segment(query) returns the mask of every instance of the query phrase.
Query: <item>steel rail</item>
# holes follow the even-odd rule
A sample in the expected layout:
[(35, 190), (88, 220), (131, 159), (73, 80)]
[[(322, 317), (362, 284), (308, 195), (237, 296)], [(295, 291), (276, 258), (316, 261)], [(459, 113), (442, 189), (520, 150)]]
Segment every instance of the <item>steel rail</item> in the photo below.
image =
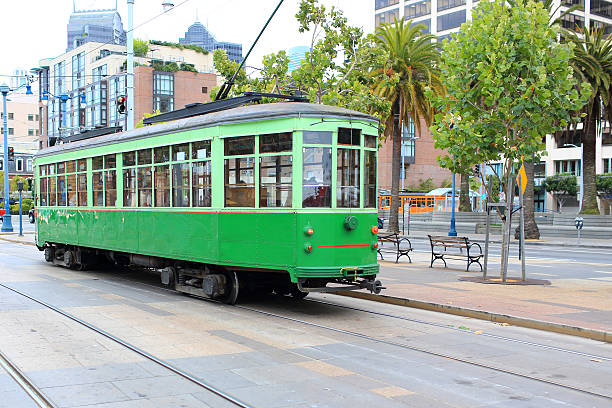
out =
[(417, 319), (380, 312), (376, 312), (361, 308), (337, 304), (327, 301), (312, 299), (305, 299), (305, 301), (309, 302), (322, 304), (344, 309), (357, 311), (370, 314), (402, 320), (451, 330), (473, 335), (488, 337), (500, 340), (522, 344), (561, 352), (583, 356), (585, 357), (599, 359), (605, 361), (612, 361), (612, 357), (606, 357), (554, 346), (508, 337), (485, 332), (480, 333), (476, 333), (470, 330), (467, 330), (456, 327), (451, 327), (445, 324), (440, 323), (430, 322), (423, 320)]
[(215, 387), (202, 381), (194, 376), (167, 362), (162, 360), (143, 350), (81, 319), (59, 308), (4, 284), (0, 283), (0, 286), (5, 288), (47, 308), (81, 325), (86, 327), (119, 344), (149, 360), (154, 362), (170, 371), (207, 390), (235, 405), (242, 408), (254, 408)]
[(360, 333), (328, 326), (270, 312), (255, 309), (247, 306), (233, 305), (233, 307), (268, 316), (318, 328), (359, 338), (373, 342), (380, 343), (447, 359), (501, 373), (546, 384), (608, 400), (612, 402), (612, 395), (606, 395), (565, 384), (538, 377), (531, 376), (507, 369), (454, 356), (445, 353), (437, 352), (391, 341), (376, 338)]
[(60, 408), (52, 401), (28, 378), (26, 374), (13, 363), (5, 354), (0, 351), (0, 365), (6, 372), (25, 392), (40, 408)]

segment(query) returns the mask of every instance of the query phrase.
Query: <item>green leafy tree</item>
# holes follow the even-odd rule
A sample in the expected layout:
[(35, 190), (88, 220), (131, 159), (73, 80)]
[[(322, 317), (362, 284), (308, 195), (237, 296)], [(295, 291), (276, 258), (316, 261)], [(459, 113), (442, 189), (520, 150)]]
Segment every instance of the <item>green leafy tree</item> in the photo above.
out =
[(421, 133), (421, 119), (428, 125), (432, 123), (434, 112), (429, 100), (425, 95), (426, 89), (430, 89), (433, 95), (440, 96), (444, 94), (437, 67), (440, 57), (434, 36), (421, 32), (425, 27), (419, 24), (413, 26), (410, 21), (397, 21), (392, 25), (384, 24), (376, 30), (376, 41), (384, 51), (384, 59), (376, 60), (372, 74), (375, 81), (373, 89), (375, 94), (387, 100), (392, 107), (390, 113), (384, 117), (385, 129), (385, 137), (391, 137), (393, 146), (392, 183), (390, 208), (389, 231), (399, 232), (398, 218), (401, 153), (401, 129), (411, 121), (415, 124), (417, 132)]
[(149, 49), (149, 45), (148, 41), (140, 39), (134, 39), (133, 42), (134, 57), (146, 57), (146, 53), (147, 54)]
[[(598, 126), (604, 112), (608, 115), (608, 120), (612, 119), (611, 99), (612, 95), (610, 88), (612, 76), (612, 39), (605, 35), (603, 30), (594, 29), (594, 30), (571, 35), (568, 37), (570, 42), (575, 45), (575, 55), (573, 59), (573, 65), (578, 69), (584, 80), (588, 82), (593, 90), (588, 102), (582, 111), (586, 115), (581, 120), (583, 131), (582, 135), (583, 149), (582, 157), (583, 163), (583, 192), (581, 213), (588, 214), (599, 214), (597, 199), (596, 172), (596, 136)], [(575, 128), (578, 123), (573, 123)]]
[(547, 192), (552, 193), (557, 201), (559, 213), (561, 212), (564, 204), (567, 199), (571, 197), (575, 197), (577, 193), (577, 181), (576, 176), (569, 174), (559, 174), (545, 178), (542, 185)]
[(147, 113), (147, 112), (144, 113), (142, 118), (136, 123), (135, 128), (140, 128), (145, 127), (144, 123), (144, 119), (161, 114), (161, 111), (158, 109), (154, 111), (156, 112), (151, 113)]
[(536, 160), (544, 147), (542, 136), (564, 128), (572, 119), (571, 113), (582, 109), (590, 94), (591, 87), (585, 83), (578, 89), (569, 62), (573, 56), (572, 45), (558, 42), (559, 26), (549, 24), (549, 15), (540, 2), (518, 0), (512, 7), (500, 0), (493, 2), (480, 2), (473, 14), (473, 20), (463, 25), (453, 41), (446, 41), (443, 47), (441, 68), (443, 81), (449, 97), (437, 97), (431, 92), (431, 99), (441, 113), (437, 115), (437, 123), (431, 128), (437, 148), (447, 150), (447, 154), (437, 158), (441, 165), (456, 173), (462, 173), (479, 163), (503, 160), (503, 170), (499, 177), (504, 190), (513, 174), (513, 164), (524, 157)]
[(597, 191), (607, 195), (612, 193), (612, 175), (608, 174), (604, 175), (598, 175), (596, 180), (597, 190)]

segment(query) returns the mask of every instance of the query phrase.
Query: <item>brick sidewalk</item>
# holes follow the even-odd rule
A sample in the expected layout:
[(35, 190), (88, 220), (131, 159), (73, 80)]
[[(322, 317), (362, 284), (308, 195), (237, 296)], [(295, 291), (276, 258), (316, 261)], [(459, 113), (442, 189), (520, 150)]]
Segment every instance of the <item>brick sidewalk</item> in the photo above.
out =
[[(588, 278), (555, 278), (554, 271), (558, 268), (585, 268), (584, 263), (573, 263), (566, 260), (542, 260), (532, 259), (527, 261), (527, 278), (550, 280), (550, 285), (527, 286), (488, 284), (462, 281), (458, 278), (468, 276), (473, 277), (482, 276), (478, 267), (472, 267), (474, 271), (466, 272), (463, 268), (465, 264), (458, 261), (448, 261), (448, 268), (439, 265), (429, 269), (429, 256), (422, 253), (412, 255), (414, 263), (402, 261), (398, 264), (386, 261), (379, 261), (381, 268), (379, 278), (387, 289), (382, 292), (384, 296), (420, 302), (425, 302), (450, 308), (480, 311), (500, 315), (507, 315), (523, 319), (528, 319), (549, 324), (606, 332), (612, 339), (612, 264), (591, 264), (587, 267), (601, 269), (602, 279)], [(520, 277), (520, 264), (518, 260), (510, 259), (508, 276)], [(489, 277), (498, 277), (498, 257), (491, 257), (489, 265)]]

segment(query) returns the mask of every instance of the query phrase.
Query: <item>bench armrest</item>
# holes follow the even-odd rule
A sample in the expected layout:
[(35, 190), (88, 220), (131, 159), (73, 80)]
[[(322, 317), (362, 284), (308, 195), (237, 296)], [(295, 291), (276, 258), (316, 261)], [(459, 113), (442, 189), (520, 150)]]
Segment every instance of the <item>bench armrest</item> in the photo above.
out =
[(478, 246), (480, 254), (482, 254), (482, 247), (480, 246), (481, 245), (475, 242), (473, 242), (468, 245), (468, 249), (470, 249), (474, 246)]

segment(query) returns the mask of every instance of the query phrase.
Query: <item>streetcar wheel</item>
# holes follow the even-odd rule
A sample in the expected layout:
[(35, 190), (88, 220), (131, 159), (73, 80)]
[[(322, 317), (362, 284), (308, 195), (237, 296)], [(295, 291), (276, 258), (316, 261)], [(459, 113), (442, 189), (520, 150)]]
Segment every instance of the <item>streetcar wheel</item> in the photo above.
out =
[(65, 251), (64, 254), (64, 265), (69, 268), (72, 268), (74, 265), (74, 256), (72, 252), (73, 251)]
[(52, 247), (46, 247), (44, 250), (44, 255), (45, 261), (49, 262), (53, 262), (54, 254), (54, 248)]
[(308, 297), (309, 292), (303, 292), (298, 289), (297, 285), (293, 284), (291, 287), (290, 292), (291, 297), (294, 299), (299, 300), (304, 299), (307, 295)]
[(226, 295), (220, 299), (222, 302), (230, 305), (234, 305), (238, 298), (240, 288), (239, 283), (238, 274), (234, 271), (227, 273), (227, 283), (228, 287), (226, 289)]

